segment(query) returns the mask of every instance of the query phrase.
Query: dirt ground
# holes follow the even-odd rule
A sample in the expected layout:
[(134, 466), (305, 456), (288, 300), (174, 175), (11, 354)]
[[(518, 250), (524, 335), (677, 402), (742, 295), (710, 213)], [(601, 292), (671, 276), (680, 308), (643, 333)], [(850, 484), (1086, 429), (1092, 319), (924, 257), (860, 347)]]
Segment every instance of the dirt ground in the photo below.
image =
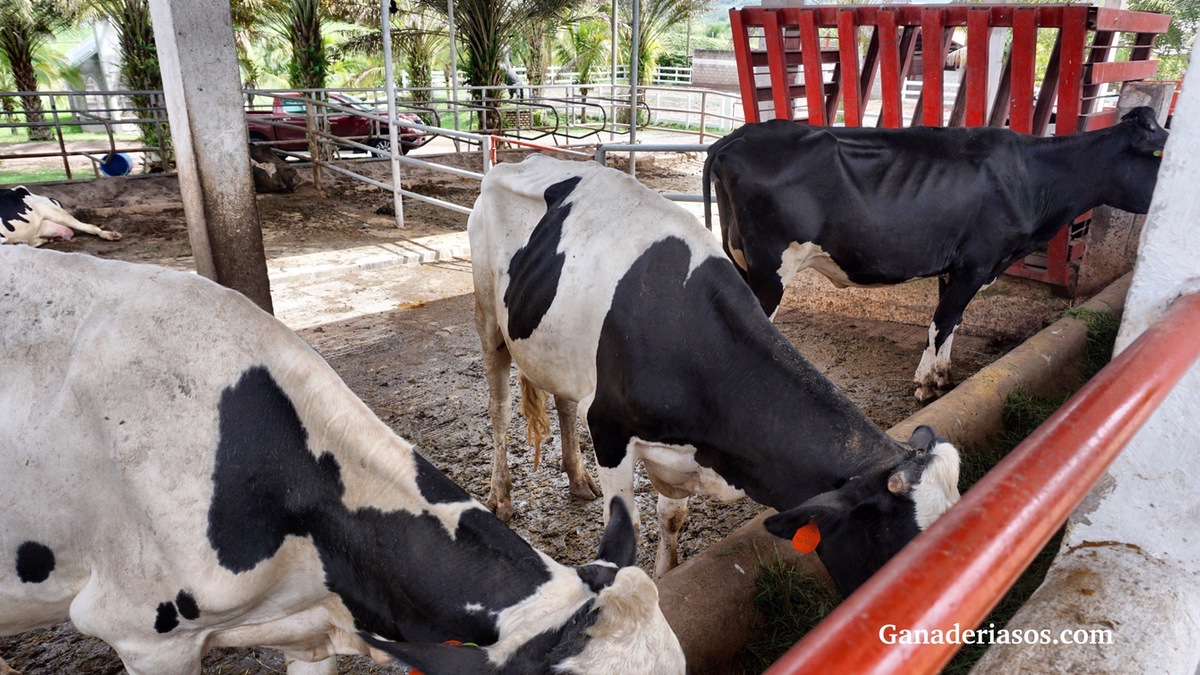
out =
[[(491, 453), (486, 394), (478, 342), (473, 325), (469, 260), (369, 269), (272, 284), (277, 315), (317, 349), (360, 397), (387, 423), (455, 481), (482, 500), (487, 492)], [(936, 282), (928, 280), (891, 288), (838, 291), (815, 274), (790, 288), (776, 324), (804, 355), (885, 429), (918, 410), (911, 378), (923, 348), (936, 294)], [(260, 196), (258, 202), (269, 259), (463, 230), (466, 217), (412, 201), (405, 202), (406, 230), (397, 230), (391, 217), (374, 213), (392, 198), (375, 188), (326, 176), (324, 196), (308, 182), (294, 194)], [(121, 242), (106, 242), (86, 236), (50, 247), (186, 269), (191, 267), (184, 218), (174, 177), (158, 177), (44, 187), (37, 191), (58, 198), (79, 217), (124, 233)], [(510, 526), (561, 563), (582, 564), (593, 558), (600, 538), (601, 503), (571, 499), (559, 465), (559, 441), (552, 439), (536, 474), (532, 469), (532, 450), (524, 444), (524, 421), (516, 414), (509, 436), (516, 441), (510, 456), (517, 513)], [(1061, 315), (1069, 303), (1039, 284), (1005, 277), (983, 292), (971, 305), (953, 346), (956, 377), (967, 377)], [(0, 656), (23, 673), (119, 673), (123, 669), (111, 648), (64, 625), (0, 639)], [(730, 504), (696, 498), (680, 543), (685, 558), (723, 537), (762, 508), (745, 500)], [(699, 193), (700, 160), (694, 157), (676, 161), (639, 161), (639, 178), (660, 191)], [(260, 650), (213, 650), (205, 661), (205, 674), (282, 672), (284, 663), (275, 651)], [(475, 181), (422, 170), (407, 170), (405, 187), (469, 206), (479, 190)], [(650, 568), (657, 539), (653, 489), (640, 476), (637, 495), (643, 526), (640, 564)], [(364, 658), (344, 658), (342, 673), (393, 672)], [(441, 160), (478, 171), (478, 154)], [(384, 175), (388, 165), (376, 162), (366, 170)]]

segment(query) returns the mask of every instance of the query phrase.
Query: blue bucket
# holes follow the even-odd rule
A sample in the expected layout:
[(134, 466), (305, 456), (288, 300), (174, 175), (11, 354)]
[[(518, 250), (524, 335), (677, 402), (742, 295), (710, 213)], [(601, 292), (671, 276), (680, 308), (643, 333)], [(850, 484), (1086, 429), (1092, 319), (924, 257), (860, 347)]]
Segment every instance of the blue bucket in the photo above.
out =
[(101, 173), (108, 177), (123, 176), (129, 174), (133, 165), (132, 157), (128, 154), (124, 153), (111, 153), (102, 161), (97, 165)]

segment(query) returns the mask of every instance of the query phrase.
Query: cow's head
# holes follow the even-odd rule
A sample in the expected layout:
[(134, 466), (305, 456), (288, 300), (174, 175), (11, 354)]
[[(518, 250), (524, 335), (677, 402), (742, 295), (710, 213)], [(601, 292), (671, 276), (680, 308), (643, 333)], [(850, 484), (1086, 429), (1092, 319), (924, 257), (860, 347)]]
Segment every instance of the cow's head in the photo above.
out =
[[(601, 543), (597, 560), (574, 570), (592, 595), (564, 624), (534, 636), (514, 651), (501, 663), (494, 663), (485, 647), (386, 642), (364, 634), (369, 644), (428, 674), (553, 672), (562, 673), (627, 672), (685, 673), (684, 655), (677, 639), (659, 608), (657, 588), (646, 572), (635, 566), (637, 547), (636, 533), (629, 513), (622, 499), (614, 499), (610, 505), (610, 518)], [(544, 602), (553, 603), (554, 597), (545, 597)]]
[(955, 447), (927, 426), (920, 426), (908, 441), (909, 447), (899, 461), (852, 477), (840, 488), (817, 495), (799, 506), (768, 518), (764, 524), (771, 534), (788, 539), (811, 521), (816, 523), (820, 536), (817, 552), (841, 594), (847, 596), (863, 583), (911, 540), (958, 500), (959, 455)]
[(1105, 203), (1116, 208), (1134, 213), (1148, 213), (1165, 145), (1169, 134), (1158, 123), (1153, 108), (1143, 106), (1134, 109), (1124, 115), (1118, 127), (1120, 137), (1125, 144), (1121, 149), (1121, 160), (1114, 165), (1104, 168), (1111, 173), (1112, 185)]

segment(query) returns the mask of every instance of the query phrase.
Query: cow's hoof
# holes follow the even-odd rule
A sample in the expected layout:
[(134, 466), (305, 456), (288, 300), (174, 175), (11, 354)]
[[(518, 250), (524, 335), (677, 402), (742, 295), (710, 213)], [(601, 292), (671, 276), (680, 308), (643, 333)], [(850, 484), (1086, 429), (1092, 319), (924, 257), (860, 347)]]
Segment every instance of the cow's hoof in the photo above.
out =
[(917, 401), (923, 404), (928, 403), (938, 398), (939, 394), (935, 388), (925, 385), (919, 385), (914, 394)]
[(120, 233), (111, 231), (101, 231), (100, 235), (99, 235), (101, 239), (112, 241), (120, 240), (122, 236)]
[(589, 474), (585, 472), (583, 480), (578, 481), (572, 480), (570, 483), (570, 493), (575, 497), (587, 501), (594, 500), (602, 495), (602, 493)]
[(515, 513), (515, 509), (512, 504), (510, 499), (507, 498), (499, 500), (489, 495), (485, 503), (488, 509), (501, 521), (507, 523)]
[(944, 392), (954, 389), (955, 383), (949, 373), (939, 373), (935, 375), (934, 387), (939, 391)]

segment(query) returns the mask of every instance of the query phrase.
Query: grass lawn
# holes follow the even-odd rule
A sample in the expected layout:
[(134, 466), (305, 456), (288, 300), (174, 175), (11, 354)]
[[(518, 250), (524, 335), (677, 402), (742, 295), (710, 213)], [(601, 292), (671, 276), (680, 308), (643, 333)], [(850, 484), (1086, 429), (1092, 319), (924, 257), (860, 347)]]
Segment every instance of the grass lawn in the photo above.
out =
[[(67, 180), (66, 172), (61, 168), (48, 168), (36, 167), (17, 169), (7, 169), (0, 165), (0, 186), (10, 186), (32, 183)], [(76, 178), (83, 177), (79, 172), (74, 172)], [(92, 176), (89, 171), (87, 177)]]

